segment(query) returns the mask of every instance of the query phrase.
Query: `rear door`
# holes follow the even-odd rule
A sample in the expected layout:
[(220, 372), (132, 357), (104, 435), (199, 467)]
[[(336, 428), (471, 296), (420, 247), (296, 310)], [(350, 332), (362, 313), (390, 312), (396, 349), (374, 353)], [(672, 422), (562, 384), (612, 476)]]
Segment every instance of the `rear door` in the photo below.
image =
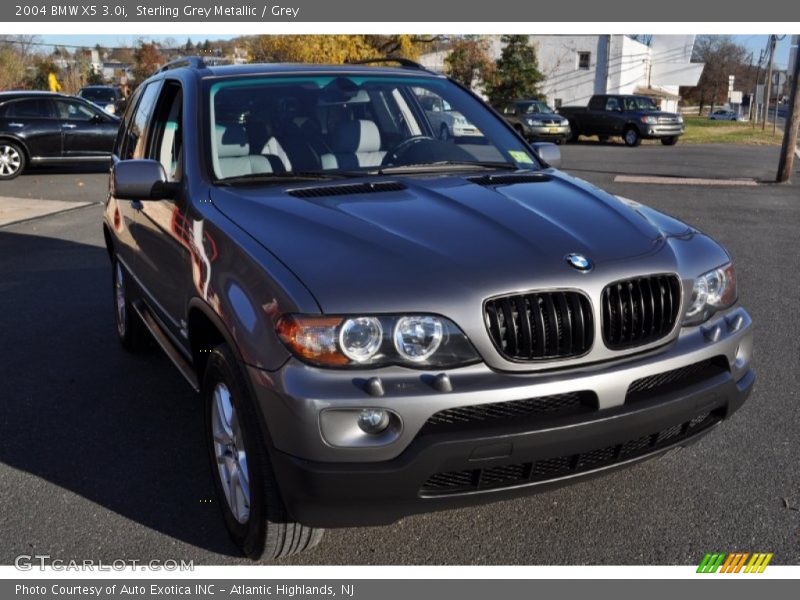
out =
[(4, 133), (21, 141), (27, 149), (31, 159), (35, 162), (40, 159), (59, 159), (62, 154), (62, 132), (60, 126), (53, 113), (54, 108), (50, 98), (44, 96), (11, 100), (0, 107), (0, 132)]
[[(166, 328), (179, 340), (185, 332), (184, 321), (188, 292), (193, 284), (193, 266), (199, 287), (206, 284), (214, 247), (203, 233), (202, 222), (187, 222), (185, 197), (180, 193), (176, 199), (152, 200), (142, 201), (137, 211), (135, 233), (138, 250), (136, 274), (146, 292), (149, 306)], [(182, 181), (183, 163), (182, 145), (183, 133), (183, 95), (179, 81), (165, 80), (148, 126), (147, 140), (141, 158), (157, 160), (162, 164), (168, 181), (178, 182)], [(206, 292), (202, 289), (198, 289), (199, 295)]]
[(81, 100), (65, 98), (55, 99), (56, 114), (60, 122), (63, 133), (63, 154), (65, 158), (103, 158), (111, 155), (119, 124), (118, 120), (106, 114), (91, 104)]

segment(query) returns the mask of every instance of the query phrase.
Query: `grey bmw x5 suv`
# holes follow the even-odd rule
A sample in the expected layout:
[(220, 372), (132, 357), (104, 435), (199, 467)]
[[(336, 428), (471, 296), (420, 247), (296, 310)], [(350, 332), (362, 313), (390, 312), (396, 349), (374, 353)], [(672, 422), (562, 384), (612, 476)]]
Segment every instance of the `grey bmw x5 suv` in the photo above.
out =
[[(142, 350), (154, 339), (203, 399), (209, 455), (219, 503), (232, 538), (248, 557), (281, 557), (315, 546), (326, 527), (388, 524), (409, 514), (486, 502), (542, 490), (625, 466), (693, 442), (740, 408), (753, 386), (751, 318), (737, 303), (736, 273), (724, 248), (698, 230), (644, 205), (613, 196), (556, 169), (561, 156), (553, 144), (530, 145), (468, 89), (403, 60), (400, 65), (260, 65), (207, 67), (199, 58), (168, 64), (139, 87), (127, 108), (116, 144), (103, 228), (112, 266), (117, 334), (127, 351)], [(442, 140), (427, 118), (423, 100), (434, 96), (449, 104), (480, 131), (480, 135)]]

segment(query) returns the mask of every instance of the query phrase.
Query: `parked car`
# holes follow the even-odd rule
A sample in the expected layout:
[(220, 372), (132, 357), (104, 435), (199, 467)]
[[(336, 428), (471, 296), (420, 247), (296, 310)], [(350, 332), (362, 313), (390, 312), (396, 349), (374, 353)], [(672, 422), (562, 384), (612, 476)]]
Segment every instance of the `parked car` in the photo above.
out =
[(439, 97), (434, 95), (420, 95), (419, 100), (435, 132), (437, 132), (439, 139), (446, 140), (451, 137), (474, 136), (478, 136), (482, 133), (460, 113), (452, 109), (450, 105)]
[(661, 111), (650, 97), (635, 95), (594, 95), (590, 100), (588, 107), (561, 107), (558, 112), (569, 120), (571, 131), (571, 141), (577, 141), (580, 135), (591, 136), (596, 135), (602, 143), (612, 137), (621, 136), (626, 146), (637, 147), (643, 139), (659, 139), (663, 145), (675, 145), (684, 131), (683, 117), (678, 114)]
[(497, 108), (519, 134), (531, 141), (553, 141), (559, 145), (571, 136), (569, 120), (559, 115), (542, 100), (519, 100)]
[(127, 100), (121, 89), (117, 86), (105, 85), (93, 85), (84, 87), (79, 91), (78, 95), (111, 114), (121, 115), (125, 108)]
[(715, 120), (736, 121), (740, 120), (738, 113), (732, 110), (728, 109), (720, 109), (710, 113), (709, 118), (711, 120)]
[[(124, 349), (138, 352), (152, 336), (202, 399), (208, 452), (218, 500), (229, 534), (246, 556), (282, 557), (318, 544), (323, 528), (389, 524), (407, 515), (498, 500), (586, 479), (693, 442), (736, 412), (753, 386), (751, 318), (738, 303), (735, 269), (727, 252), (707, 235), (652, 208), (608, 194), (556, 169), (561, 154), (553, 143), (530, 145), (472, 92), (420, 67), (285, 65), (207, 66), (198, 58), (168, 64), (138, 87), (116, 143), (102, 229), (110, 259), (117, 335)], [(467, 143), (441, 139), (419, 99), (435, 93), (483, 133)]]
[(109, 161), (119, 126), (119, 118), (108, 114), (81, 98), (48, 92), (10, 91), (0, 93), (0, 179), (12, 179), (20, 175), (29, 165), (60, 164)]

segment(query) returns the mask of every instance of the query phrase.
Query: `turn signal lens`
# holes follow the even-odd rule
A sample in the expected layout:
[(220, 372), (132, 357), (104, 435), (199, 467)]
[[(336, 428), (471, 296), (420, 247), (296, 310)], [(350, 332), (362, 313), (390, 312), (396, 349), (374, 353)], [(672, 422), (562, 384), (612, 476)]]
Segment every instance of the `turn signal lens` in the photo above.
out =
[(337, 346), (337, 329), (343, 320), (339, 317), (316, 317), (293, 315), (283, 315), (276, 324), (276, 330), (280, 338), (297, 356), (322, 365), (337, 366), (346, 365), (349, 361), (348, 357), (341, 353)]

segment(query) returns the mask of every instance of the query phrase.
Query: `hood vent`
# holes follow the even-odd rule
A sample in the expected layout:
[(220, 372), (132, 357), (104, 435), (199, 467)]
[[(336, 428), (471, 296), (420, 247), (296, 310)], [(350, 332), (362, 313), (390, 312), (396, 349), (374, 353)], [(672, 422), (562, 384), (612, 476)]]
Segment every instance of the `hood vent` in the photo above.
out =
[(311, 198), (379, 193), (384, 192), (401, 191), (407, 189), (404, 184), (397, 182), (390, 181), (388, 182), (367, 182), (354, 184), (334, 185), (299, 188), (286, 191), (291, 196), (299, 198)]
[(553, 179), (548, 174), (542, 173), (522, 173), (518, 174), (486, 175), (468, 178), (469, 181), (478, 185), (489, 186), (510, 185), (528, 183), (538, 183), (551, 181)]

